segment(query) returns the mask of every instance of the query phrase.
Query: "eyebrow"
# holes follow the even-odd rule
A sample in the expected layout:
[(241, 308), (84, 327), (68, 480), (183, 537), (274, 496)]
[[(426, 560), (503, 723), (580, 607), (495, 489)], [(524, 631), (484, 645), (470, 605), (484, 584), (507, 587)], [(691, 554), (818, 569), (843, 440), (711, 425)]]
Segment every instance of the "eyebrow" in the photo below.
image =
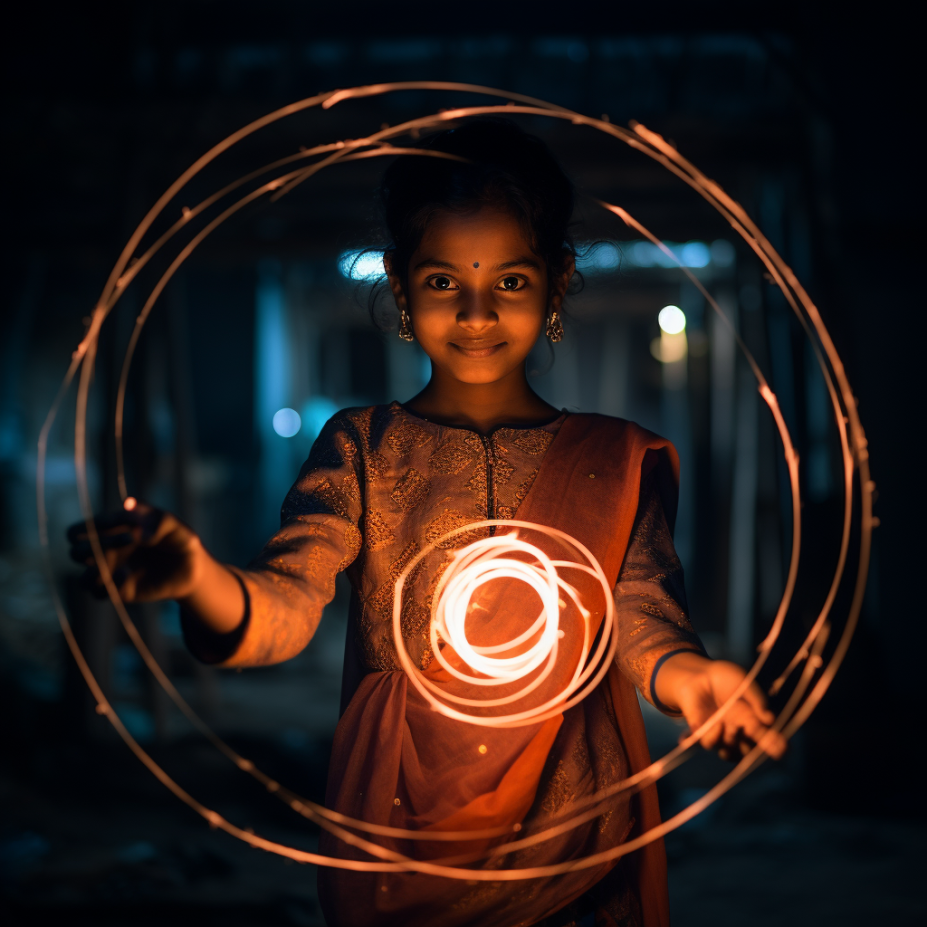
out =
[(459, 271), (459, 266), (449, 262), (443, 261), (433, 258), (427, 258), (415, 266), (414, 270), (419, 270), (425, 268), (453, 271)]
[(496, 266), (495, 270), (506, 270), (521, 267), (525, 267), (540, 270), (540, 265), (537, 260), (529, 256), (522, 256), (512, 261), (506, 262)]

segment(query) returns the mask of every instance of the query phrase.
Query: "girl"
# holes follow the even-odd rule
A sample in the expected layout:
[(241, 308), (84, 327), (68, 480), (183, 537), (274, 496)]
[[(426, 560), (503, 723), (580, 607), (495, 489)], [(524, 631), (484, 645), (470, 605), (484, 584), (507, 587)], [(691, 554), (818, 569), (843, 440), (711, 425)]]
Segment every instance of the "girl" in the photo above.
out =
[[(101, 520), (108, 562), (125, 601), (178, 600), (188, 646), (202, 661), (223, 666), (255, 666), (287, 660), (307, 645), (333, 592), (336, 573), (347, 569), (353, 588), (339, 721), (328, 782), (327, 806), (368, 823), (419, 830), (477, 831), (501, 826), (530, 833), (568, 815), (572, 804), (650, 764), (635, 688), (657, 707), (698, 727), (745, 677), (739, 666), (708, 659), (687, 618), (681, 568), (670, 535), (675, 505), (676, 451), (664, 440), (624, 420), (560, 412), (531, 391), (525, 362), (537, 338), (562, 339), (562, 304), (574, 272), (575, 252), (567, 229), (573, 209), (573, 187), (541, 141), (504, 122), (484, 121), (441, 132), (420, 144), (443, 157), (401, 157), (386, 171), (381, 191), (392, 244), (384, 258), (402, 338), (417, 340), (432, 362), (432, 377), (421, 393), (404, 403), (344, 410), (327, 423), (282, 507), (281, 529), (246, 570), (216, 563), (191, 530), (169, 513), (144, 506)], [(501, 730), (453, 721), (430, 709), (401, 669), (391, 633), (395, 580), (421, 548), (453, 529), (486, 519), (520, 519), (559, 528), (580, 540), (596, 555), (614, 589), (620, 652), (606, 680), (577, 706), (540, 724)], [(539, 880), (475, 883), (411, 873), (357, 873), (325, 868), (319, 870), (320, 896), (328, 923), (342, 927), (567, 924), (577, 921), (650, 927), (668, 923), (663, 843), (657, 842), (619, 862)], [(652, 786), (630, 800), (614, 801), (597, 818), (562, 835), (481, 864), (501, 868), (550, 865), (606, 850), (660, 822)], [(407, 651), (431, 680), (460, 695), (468, 690), (440, 668), (430, 649), (429, 622), (437, 580), (462, 540), (441, 543), (408, 578), (401, 623)], [(755, 685), (701, 741), (730, 757), (747, 750), (767, 734), (772, 717)], [(487, 841), (455, 844), (383, 840), (397, 851), (431, 860), (486, 849)], [(481, 630), (506, 637), (520, 604), (503, 595), (485, 612)], [(370, 858), (324, 831), (320, 849), (337, 857)], [(89, 579), (100, 586), (84, 534), (78, 530), (72, 556), (89, 564)], [(785, 743), (772, 733), (763, 746), (777, 756)]]

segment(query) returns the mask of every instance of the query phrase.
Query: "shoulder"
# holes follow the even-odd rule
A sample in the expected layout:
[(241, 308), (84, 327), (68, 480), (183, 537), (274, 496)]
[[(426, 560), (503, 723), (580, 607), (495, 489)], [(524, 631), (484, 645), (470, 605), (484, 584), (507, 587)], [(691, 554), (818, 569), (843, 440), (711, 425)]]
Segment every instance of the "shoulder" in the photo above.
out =
[(604, 441), (658, 448), (671, 445), (667, 439), (630, 420), (596, 413), (571, 413), (564, 421), (562, 428), (566, 428), (574, 440)]
[(396, 414), (392, 404), (344, 408), (335, 413), (324, 425), (320, 434), (320, 440), (323, 436), (345, 433), (355, 436), (366, 436), (382, 422), (392, 420)]
[(333, 415), (322, 428), (313, 448), (323, 452), (327, 448), (341, 452), (342, 456), (352, 458), (357, 455), (364, 456), (377, 449), (382, 441), (384, 434), (391, 430), (391, 426), (404, 418), (401, 407), (397, 402), (386, 405), (379, 405), (343, 408)]

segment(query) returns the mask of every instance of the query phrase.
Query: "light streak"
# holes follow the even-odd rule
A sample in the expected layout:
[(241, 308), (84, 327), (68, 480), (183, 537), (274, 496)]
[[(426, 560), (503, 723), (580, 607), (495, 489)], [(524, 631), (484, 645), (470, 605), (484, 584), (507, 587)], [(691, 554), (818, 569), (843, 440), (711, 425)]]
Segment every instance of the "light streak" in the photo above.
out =
[[(340, 162), (394, 154), (449, 157), (441, 153), (391, 146), (390, 140), (472, 116), (503, 113), (548, 117), (607, 134), (660, 164), (713, 206), (763, 263), (808, 335), (828, 388), (839, 433), (844, 477), (844, 516), (840, 550), (828, 596), (804, 642), (772, 688), (777, 691), (800, 665), (801, 672), (789, 699), (771, 727), (789, 737), (802, 725), (826, 692), (845, 655), (857, 623), (865, 585), (873, 527), (878, 523), (872, 514), (874, 485), (869, 474), (867, 442), (843, 366), (817, 309), (787, 265), (740, 206), (655, 133), (636, 123), (629, 130), (524, 95), (462, 83), (418, 81), (355, 88), (317, 95), (276, 110), (225, 138), (188, 168), (154, 204), (130, 238), (112, 270), (40, 432), (38, 445), (37, 514), (48, 575), (52, 579), (45, 497), (45, 465), (48, 437), (62, 402), (79, 371), (75, 427), (75, 460), (79, 495), (91, 546), (110, 599), (145, 663), (183, 713), (226, 757), (297, 811), (375, 857), (375, 862), (358, 862), (308, 853), (268, 841), (233, 825), (181, 789), (133, 739), (107, 701), (78, 646), (53, 582), (52, 593), (65, 639), (103, 715), (107, 717), (127, 745), (165, 786), (214, 826), (247, 843), (299, 861), (361, 871), (417, 871), (473, 881), (505, 881), (548, 876), (616, 859), (673, 830), (709, 805), (766, 759), (759, 744), (710, 792), (670, 820), (631, 841), (597, 855), (547, 867), (481, 870), (417, 861), (353, 834), (353, 829), (377, 836), (451, 841), (501, 835), (500, 830), (461, 834), (411, 831), (359, 822), (303, 799), (271, 779), (218, 738), (181, 697), (148, 650), (120, 600), (101, 549), (92, 517), (86, 470), (86, 412), (96, 350), (102, 325), (125, 291), (154, 255), (205, 211), (250, 182), (298, 162), (321, 156), (317, 163), (276, 175), (223, 210), (182, 249), (153, 289), (137, 319), (124, 363), (118, 391), (116, 423), (118, 481), (124, 501), (130, 503), (123, 468), (122, 421), (126, 385), (133, 352), (143, 327), (163, 287), (200, 242), (246, 204), (266, 195), (275, 201), (325, 168)], [(155, 222), (195, 176), (241, 140), (278, 121), (319, 106), (324, 110), (354, 99), (405, 90), (464, 91), (509, 99), (509, 105), (460, 107), (406, 122), (359, 139), (308, 148), (244, 175), (195, 206), (182, 208), (180, 218), (139, 256), (135, 253)], [(598, 201), (662, 250), (704, 295), (716, 314), (730, 329), (752, 369), (781, 438), (789, 476), (793, 518), (792, 552), (783, 596), (769, 633), (742, 685), (715, 714), (664, 757), (629, 778), (574, 805), (567, 819), (534, 834), (500, 844), (481, 856), (497, 856), (549, 839), (601, 814), (618, 795), (628, 797), (685, 761), (697, 741), (726, 714), (757, 674), (779, 637), (794, 593), (800, 551), (801, 513), (797, 456), (777, 402), (755, 360), (704, 286), (672, 252), (621, 207)], [(822, 657), (831, 628), (831, 612), (847, 563), (857, 474), (861, 509), (858, 569), (846, 621), (828, 662)], [(603, 661), (604, 632), (598, 650), (584, 666), (588, 645), (588, 621), (580, 672), (545, 711), (559, 713), (575, 703), (602, 678), (614, 654), (614, 634)], [(465, 621), (456, 610), (467, 589), (464, 583), (444, 605), (443, 629), (460, 644), (466, 641)], [(542, 612), (546, 659), (556, 658), (551, 599), (542, 597)], [(471, 647), (480, 667), (516, 674), (515, 664), (492, 663), (490, 654)], [(552, 574), (544, 570), (535, 575), (536, 588), (550, 591)], [(549, 561), (553, 568), (576, 569), (572, 561)], [(505, 723), (522, 724), (517, 711)], [(421, 678), (410, 671), (412, 684), (422, 686)], [(407, 671), (408, 654), (398, 648)], [(458, 711), (442, 703), (444, 713)]]

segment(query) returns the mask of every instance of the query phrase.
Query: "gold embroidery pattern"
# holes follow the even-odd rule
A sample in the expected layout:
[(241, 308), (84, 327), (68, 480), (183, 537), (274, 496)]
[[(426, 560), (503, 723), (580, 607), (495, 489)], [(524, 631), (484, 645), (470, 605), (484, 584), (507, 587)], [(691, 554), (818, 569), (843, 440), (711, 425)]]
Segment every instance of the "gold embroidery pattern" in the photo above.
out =
[(351, 461), (358, 455), (358, 449), (356, 444), (351, 438), (344, 437), (340, 443), (340, 452), (345, 461)]
[(348, 517), (349, 511), (346, 501), (343, 495), (332, 483), (327, 477), (324, 480), (315, 486), (310, 494), (320, 501), (327, 508), (332, 512), (343, 517)]
[[(371, 608), (381, 615), (391, 615), (395, 591), (395, 583), (407, 564), (419, 551), (418, 545), (413, 539), (403, 550), (399, 555), (390, 565), (386, 580), (367, 601)], [(421, 564), (410, 574), (407, 581), (410, 586), (415, 582), (417, 575), (421, 570)]]
[(554, 814), (562, 808), (572, 797), (572, 790), (567, 772), (562, 761), (558, 762), (553, 774), (547, 784), (546, 794), (541, 804), (542, 809), (550, 814)]
[(424, 641), (429, 638), (430, 616), (430, 610), (410, 597), (404, 599), (400, 620), (400, 625), (404, 639), (420, 638)]
[(641, 611), (658, 618), (665, 618), (663, 611), (657, 606), (647, 602), (641, 602), (640, 607)]
[(485, 462), (481, 461), (475, 469), (471, 477), (465, 485), (471, 492), (481, 494), (484, 500), (487, 489), (487, 470)]
[(345, 496), (352, 501), (356, 502), (360, 502), (360, 489), (357, 477), (354, 472), (349, 472), (342, 481), (342, 490)]
[(630, 670), (634, 681), (639, 689), (644, 692), (649, 682), (650, 671), (657, 660), (648, 657), (640, 657), (631, 659), (627, 661), (627, 666)]
[(429, 485), (429, 480), (420, 473), (413, 466), (398, 480), (389, 497), (401, 508), (407, 512), (422, 502), (428, 493)]
[(470, 911), (476, 906), (485, 907), (486, 903), (498, 895), (504, 885), (499, 882), (480, 882), (470, 891), (463, 895), (451, 905), (451, 910), (458, 911)]
[[(443, 513), (431, 521), (426, 527), (424, 536), (426, 543), (433, 543), (448, 532), (464, 526), (473, 520), (460, 511), (445, 509)], [(473, 533), (465, 532), (452, 538), (444, 540), (436, 545), (441, 549), (452, 549), (464, 546), (473, 541)]]
[(339, 565), (338, 570), (339, 572), (345, 569), (356, 557), (362, 546), (362, 540), (361, 533), (356, 526), (352, 524), (348, 524), (345, 528), (344, 535), (344, 542), (347, 549), (346, 554)]
[(377, 671), (388, 671), (396, 668), (394, 651), (388, 646), (384, 644), (379, 634), (380, 622), (374, 620), (365, 606), (359, 620), (356, 638), (367, 666)]
[(578, 734), (575, 740), (571, 752), (571, 758), (578, 770), (581, 777), (591, 770), (591, 764), (585, 732)]
[(370, 511), (365, 515), (364, 524), (367, 548), (371, 551), (380, 550), (390, 545), (395, 540), (395, 536), (379, 511)]
[[(613, 723), (610, 730), (595, 743), (596, 786), (600, 789), (608, 786), (620, 780), (623, 775), (624, 754), (615, 741), (615, 726)], [(606, 699), (606, 711), (613, 706)]]
[(366, 447), (369, 441), (371, 422), (376, 406), (371, 406), (358, 409), (352, 409), (347, 412), (346, 417), (355, 427), (362, 438)]
[(526, 478), (516, 490), (514, 494), (514, 508), (517, 508), (523, 502), (531, 488), (539, 471), (536, 467)]
[(541, 429), (531, 429), (523, 431), (503, 430), (508, 434), (514, 432), (515, 436), (512, 440), (512, 444), (525, 452), (534, 456), (544, 454), (553, 440), (553, 435)]
[(457, 441), (448, 441), (440, 446), (429, 458), (430, 465), (439, 473), (453, 475), (457, 474), (473, 461), (473, 454), (465, 445)]
[(394, 428), (386, 438), (387, 444), (397, 455), (402, 456), (407, 454), (412, 450), (423, 446), (433, 440), (430, 434), (414, 422), (407, 419)]
[(366, 471), (369, 479), (373, 481), (380, 479), (388, 475), (390, 468), (388, 459), (383, 455), (378, 452), (372, 451), (365, 458)]
[(484, 444), (480, 437), (472, 432), (467, 432), (464, 442), (473, 452), (482, 456), (485, 452)]
[(502, 458), (496, 457), (492, 468), (493, 476), (493, 482), (495, 486), (503, 486), (508, 482), (515, 471), (515, 468), (509, 462)]

